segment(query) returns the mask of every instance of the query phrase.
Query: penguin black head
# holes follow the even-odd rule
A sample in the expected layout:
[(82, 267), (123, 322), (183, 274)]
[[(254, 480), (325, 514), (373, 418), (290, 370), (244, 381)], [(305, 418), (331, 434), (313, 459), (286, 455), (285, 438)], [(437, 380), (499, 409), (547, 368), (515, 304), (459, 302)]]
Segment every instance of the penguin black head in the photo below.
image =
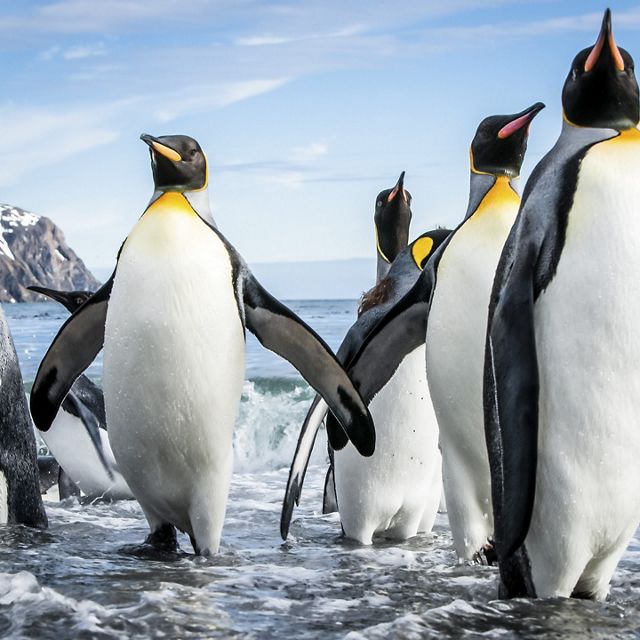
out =
[(377, 197), (374, 218), (376, 233), (378, 254), (387, 262), (391, 263), (395, 258), (407, 245), (408, 241), (409, 227), (412, 215), (410, 206), (412, 198), (410, 193), (404, 189), (404, 180), (405, 172), (403, 171), (394, 187), (380, 192)]
[(207, 187), (208, 175), (208, 169), (206, 156), (196, 140), (188, 136), (180, 135), (161, 136), (157, 138), (143, 133), (140, 137), (150, 148), (153, 174), (156, 189), (162, 191), (176, 191), (181, 192), (199, 190)]
[(517, 114), (488, 116), (479, 125), (471, 145), (470, 154), (472, 172), (514, 178), (519, 175), (526, 151), (529, 126), (534, 117), (546, 106), (539, 102)]
[(90, 291), (60, 291), (38, 286), (29, 286), (28, 289), (46, 296), (62, 304), (68, 311), (72, 313), (91, 297), (94, 292)]
[(611, 10), (606, 9), (600, 33), (594, 46), (583, 50), (577, 54), (563, 88), (562, 99), (565, 118), (571, 124), (582, 127), (599, 127), (623, 130), (637, 126), (640, 119), (640, 102), (638, 85), (635, 76), (633, 59), (626, 50), (618, 48), (613, 37), (611, 22)]

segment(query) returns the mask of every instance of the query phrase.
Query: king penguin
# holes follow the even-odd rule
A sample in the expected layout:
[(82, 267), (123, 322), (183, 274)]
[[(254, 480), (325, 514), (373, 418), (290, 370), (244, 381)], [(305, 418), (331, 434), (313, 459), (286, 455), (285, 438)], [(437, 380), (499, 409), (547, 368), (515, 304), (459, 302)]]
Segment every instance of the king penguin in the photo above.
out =
[[(376, 262), (376, 285), (363, 295), (358, 311), (359, 316), (373, 306), (387, 302), (393, 297), (397, 297), (400, 290), (398, 279), (387, 279), (386, 277), (393, 262), (402, 250), (406, 248), (409, 236), (409, 229), (412, 217), (411, 205), (412, 195), (404, 186), (405, 173), (403, 170), (394, 187), (383, 190), (376, 196), (374, 215), (374, 227)], [(301, 430), (299, 442), (303, 449), (297, 446), (296, 457), (301, 455), (305, 458), (299, 462), (294, 459), (292, 467), (306, 469), (311, 450), (304, 447), (304, 442), (314, 442), (321, 419), (327, 420), (329, 428), (339, 437), (340, 429), (334, 425), (333, 416), (326, 414), (326, 404), (322, 403), (322, 414), (315, 410), (321, 399), (316, 397)], [(338, 511), (335, 487), (334, 470), (334, 451), (328, 443), (329, 466), (324, 484), (322, 512), (326, 514)], [(338, 360), (344, 364), (357, 347), (358, 341), (362, 336), (361, 332), (352, 331), (347, 333), (337, 353)], [(361, 331), (372, 322), (377, 315), (373, 314), (359, 326)], [(306, 433), (312, 423), (312, 433)], [(312, 415), (314, 419), (310, 422)]]
[(483, 368), (488, 304), (493, 278), (502, 247), (516, 216), (520, 200), (516, 183), (526, 150), (529, 125), (544, 105), (537, 103), (518, 114), (489, 116), (479, 124), (470, 148), (470, 194), (465, 218), (436, 250), (412, 289), (384, 315), (367, 337), (348, 370), (367, 402), (376, 396), (396, 373), (404, 357), (426, 344), (426, 368), (429, 390), (440, 432), (445, 499), (455, 548), (459, 558), (483, 561), (492, 554), (488, 542), (492, 533), (490, 473), (484, 438), (483, 403)]
[(36, 528), (47, 528), (48, 522), (41, 496), (35, 436), (32, 427), (25, 395), (24, 385), (15, 348), (3, 310), (0, 307), (0, 524), (20, 524)]
[(272, 297), (257, 281), (237, 252), (216, 227), (208, 205), (208, 162), (196, 139), (180, 135), (157, 137), (141, 135), (150, 150), (155, 190), (150, 202), (120, 249), (114, 276), (69, 318), (54, 340), (40, 366), (31, 395), (32, 414), (39, 429), (47, 431), (75, 378), (87, 367), (104, 344), (104, 395), (111, 445), (120, 470), (144, 512), (151, 530), (146, 543), (165, 548), (176, 548), (175, 527), (189, 535), (196, 554), (209, 555), (218, 551), (232, 470), (232, 436), (244, 378), (245, 327), (250, 329), (263, 345), (289, 360), (324, 398), (362, 455), (372, 455), (376, 441), (370, 414), (354, 386), (325, 343), (290, 310)]
[(503, 596), (582, 597), (605, 599), (614, 570), (640, 520), (640, 404), (640, 326), (640, 169), (639, 92), (631, 56), (615, 44), (608, 9), (595, 45), (576, 54), (562, 91), (564, 121), (559, 140), (534, 170), (526, 186), (519, 215), (503, 251), (497, 271), (490, 304), (485, 373), (486, 435), (491, 465), (496, 544)]
[[(325, 415), (330, 440), (340, 444), (340, 449), (333, 452), (333, 468), (335, 475), (337, 504), (345, 536), (364, 544), (371, 544), (374, 535), (403, 540), (431, 529), (439, 505), (442, 486), (437, 424), (428, 393), (424, 364), (424, 343), (404, 358), (393, 375), (369, 405), (376, 427), (377, 449), (371, 458), (364, 459), (335, 433), (337, 426), (323, 401), (314, 401), (307, 415), (291, 468), (281, 519), (281, 534), (286, 540), (294, 505), (298, 501), (314, 438)], [(420, 235), (394, 259), (387, 274), (362, 300), (357, 321), (349, 330), (337, 354), (349, 373), (351, 360), (381, 317), (411, 288), (431, 256), (450, 233), (447, 229), (437, 229)], [(375, 367), (366, 372), (372, 377), (376, 376)]]
[(480, 124), (470, 147), (470, 193), (468, 209), (463, 221), (453, 233), (434, 266), (435, 285), (428, 315), (426, 338), (426, 365), (429, 388), (440, 431), (440, 442), (443, 458), (443, 482), (449, 520), (456, 552), (460, 559), (482, 561), (493, 556), (489, 541), (493, 533), (490, 476), (484, 433), (483, 390), (484, 352), (488, 306), (494, 275), (503, 246), (517, 215), (520, 199), (516, 184), (525, 155), (529, 126), (544, 105), (537, 103), (520, 113), (487, 117)]
[[(64, 499), (72, 495), (79, 495), (79, 489), (90, 500), (100, 499), (109, 500), (132, 499), (133, 495), (118, 469), (110, 445), (107, 428), (103, 393), (101, 388), (86, 376), (81, 374), (75, 382), (49, 430), (39, 433), (60, 466), (58, 478), (59, 498)], [(72, 314), (94, 294), (90, 291), (60, 291), (38, 286), (30, 286), (30, 290), (46, 296), (62, 304)], [(77, 403), (82, 403), (82, 413), (76, 410)], [(75, 395), (75, 403), (70, 402)]]

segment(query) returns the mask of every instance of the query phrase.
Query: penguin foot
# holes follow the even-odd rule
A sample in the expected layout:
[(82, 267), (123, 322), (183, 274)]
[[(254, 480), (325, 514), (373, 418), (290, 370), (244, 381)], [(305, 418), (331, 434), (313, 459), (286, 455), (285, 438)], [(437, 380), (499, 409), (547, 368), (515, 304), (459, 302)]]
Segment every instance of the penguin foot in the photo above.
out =
[(473, 557), (473, 561), (479, 564), (488, 566), (492, 566), (497, 564), (497, 553), (496, 553), (493, 540), (489, 539), (485, 545), (479, 550), (475, 553)]
[(148, 535), (144, 543), (162, 551), (176, 552), (178, 548), (176, 528), (168, 523), (166, 523), (161, 525)]
[(184, 555), (178, 547), (176, 529), (172, 524), (165, 523), (149, 534), (143, 543), (138, 545), (127, 545), (120, 550), (121, 553), (134, 556), (145, 559), (162, 560), (169, 560), (176, 559)]

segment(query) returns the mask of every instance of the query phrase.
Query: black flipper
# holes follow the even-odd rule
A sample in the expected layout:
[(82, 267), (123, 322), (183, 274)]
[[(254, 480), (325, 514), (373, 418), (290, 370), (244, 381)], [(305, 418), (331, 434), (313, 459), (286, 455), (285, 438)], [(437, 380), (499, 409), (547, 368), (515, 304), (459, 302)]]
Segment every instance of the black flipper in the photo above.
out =
[(375, 446), (375, 433), (370, 413), (353, 384), (325, 342), (307, 325), (291, 311), (267, 292), (248, 270), (244, 274), (243, 297), (246, 325), (264, 346), (291, 362), (315, 390), (324, 398), (332, 412), (337, 416), (343, 429), (358, 451), (365, 456), (372, 456)]
[(303, 425), (298, 441), (292, 464), (290, 470), (281, 513), (280, 530), (283, 541), (287, 538), (294, 506), (299, 504), (301, 491), (311, 454), (320, 425), (327, 412), (328, 407), (326, 403), (320, 396), (316, 395)]
[(78, 486), (64, 470), (61, 466), (58, 477), (59, 497), (60, 500), (64, 500), (71, 497), (80, 497), (81, 492)]
[(89, 366), (103, 346), (108, 301), (113, 283), (113, 275), (106, 284), (102, 287), (69, 318), (61, 328), (41, 363), (32, 389), (30, 403), (31, 411), (36, 428), (46, 432), (50, 427), (62, 402), (78, 376)]
[(484, 378), (485, 433), (491, 472), (492, 495), (495, 529), (494, 536), (502, 583), (500, 592), (508, 597), (536, 596), (524, 543), (530, 525), (535, 496), (538, 438), (539, 379), (535, 337), (534, 306), (539, 296), (553, 279), (563, 249), (567, 224), (582, 160), (593, 144), (616, 135), (614, 130), (569, 127), (565, 125), (562, 135), (555, 146), (535, 168), (526, 186), (519, 213), (503, 250), (494, 281), (488, 315)]
[(405, 357), (419, 346), (425, 344), (428, 314), (433, 286), (433, 272), (425, 270), (412, 288), (378, 323), (367, 337), (348, 369), (349, 374), (356, 385), (367, 406), (391, 378)]
[(99, 432), (99, 423), (95, 415), (85, 406), (83, 402), (76, 393), (75, 388), (72, 388), (66, 396), (62, 404), (63, 409), (81, 420), (95, 448), (101, 462), (110, 479), (114, 481), (114, 474), (105, 456)]
[(81, 375), (72, 386), (72, 390), (76, 396), (90, 412), (94, 415), (99, 427), (107, 431), (106, 414), (103, 390), (85, 375)]
[(325, 479), (323, 494), (323, 502), (322, 513), (325, 514), (337, 512), (338, 510), (337, 498), (335, 484), (334, 466), (331, 464), (328, 469)]

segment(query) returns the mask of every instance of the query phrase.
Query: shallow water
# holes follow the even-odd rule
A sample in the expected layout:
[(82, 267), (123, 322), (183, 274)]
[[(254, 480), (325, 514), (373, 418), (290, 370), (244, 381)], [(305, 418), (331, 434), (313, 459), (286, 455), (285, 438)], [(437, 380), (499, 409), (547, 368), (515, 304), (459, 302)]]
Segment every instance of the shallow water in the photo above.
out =
[(336, 515), (322, 516), (313, 509), (320, 504), (323, 469), (316, 465), (312, 470), (287, 544), (278, 537), (279, 508), (286, 477), (285, 470), (239, 474), (234, 477), (220, 555), (212, 559), (195, 558), (185, 536), (179, 539), (185, 554), (156, 559), (138, 558), (121, 549), (141, 542), (148, 531), (142, 513), (134, 501), (82, 506), (76, 502), (49, 504), (50, 528), (46, 533), (7, 528), (0, 544), (0, 633), (15, 637), (64, 638), (168, 637), (193, 638), (379, 638), (465, 637), (536, 638), (628, 638), (640, 633), (639, 577), (640, 541), (636, 538), (615, 575), (610, 602), (604, 604), (566, 600), (496, 602), (496, 569), (488, 567), (456, 564), (445, 516), (439, 516), (434, 533), (399, 545), (381, 542), (368, 549), (343, 541)]
[[(111, 504), (46, 503), (51, 527), (45, 532), (5, 527), (0, 538), (0, 635), (11, 637), (64, 638), (338, 638), (361, 639), (445, 637), (548, 638), (628, 638), (640, 636), (640, 539), (637, 534), (614, 576), (610, 600), (604, 604), (573, 600), (497, 601), (497, 569), (456, 563), (445, 515), (439, 515), (434, 532), (399, 545), (382, 541), (367, 549), (343, 540), (337, 516), (319, 514), (324, 473), (324, 443), (319, 441), (287, 543), (278, 537), (280, 506), (299, 426), (313, 394), (290, 367), (248, 341), (248, 370), (235, 437), (235, 469), (220, 555), (212, 559), (195, 558), (186, 537), (179, 538), (183, 554), (149, 558), (138, 557), (125, 548), (141, 543), (148, 531), (139, 506), (133, 501)], [(27, 382), (31, 381), (44, 351), (67, 314), (55, 304), (5, 306)], [(293, 303), (292, 307), (335, 347), (354, 318), (355, 301)], [(90, 372), (99, 380), (100, 362)]]

